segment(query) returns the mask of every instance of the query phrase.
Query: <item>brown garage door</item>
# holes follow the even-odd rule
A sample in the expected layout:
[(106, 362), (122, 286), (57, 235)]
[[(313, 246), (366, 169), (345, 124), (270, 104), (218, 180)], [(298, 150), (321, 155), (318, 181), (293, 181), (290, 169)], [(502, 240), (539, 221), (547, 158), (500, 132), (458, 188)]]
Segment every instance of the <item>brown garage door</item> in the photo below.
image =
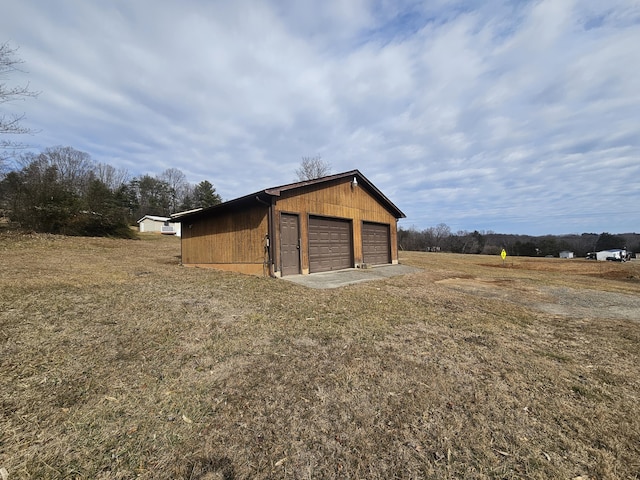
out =
[(309, 269), (311, 273), (349, 268), (353, 266), (352, 257), (351, 222), (342, 220), (313, 216), (309, 218)]
[(367, 264), (384, 264), (391, 263), (390, 254), (390, 226), (385, 224), (369, 223), (364, 222), (362, 228), (363, 254), (363, 262)]

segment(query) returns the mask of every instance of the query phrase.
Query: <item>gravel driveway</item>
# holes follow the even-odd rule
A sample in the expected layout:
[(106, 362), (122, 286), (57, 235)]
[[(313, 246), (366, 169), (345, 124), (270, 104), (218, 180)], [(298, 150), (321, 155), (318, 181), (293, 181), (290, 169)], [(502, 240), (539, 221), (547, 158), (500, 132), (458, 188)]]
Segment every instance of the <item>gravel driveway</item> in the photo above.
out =
[(548, 287), (543, 289), (543, 292), (553, 297), (555, 302), (534, 303), (532, 306), (541, 311), (557, 315), (585, 318), (602, 318), (640, 320), (640, 297), (628, 294), (608, 292), (593, 290), (578, 290), (565, 287)]

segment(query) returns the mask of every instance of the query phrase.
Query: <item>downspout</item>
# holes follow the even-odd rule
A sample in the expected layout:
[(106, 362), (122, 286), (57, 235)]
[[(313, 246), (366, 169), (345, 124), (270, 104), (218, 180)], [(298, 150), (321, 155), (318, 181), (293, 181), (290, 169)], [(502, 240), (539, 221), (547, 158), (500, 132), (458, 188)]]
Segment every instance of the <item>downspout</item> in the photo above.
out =
[(268, 268), (269, 276), (275, 277), (275, 274), (273, 261), (274, 257), (273, 250), (273, 237), (273, 199), (271, 199), (271, 203), (268, 203), (263, 200), (256, 194), (256, 200), (260, 203), (265, 204), (268, 208), (268, 228), (267, 239), (268, 243), (267, 247), (268, 259)]
[(275, 211), (275, 204), (276, 200), (275, 197), (270, 197), (270, 204), (268, 214), (269, 217), (268, 220), (270, 241), (269, 246), (269, 262), (270, 260), (269, 269), (271, 277), (276, 277), (275, 270), (276, 270), (275, 263), (275, 253), (276, 249), (275, 244), (275, 223), (274, 219)]

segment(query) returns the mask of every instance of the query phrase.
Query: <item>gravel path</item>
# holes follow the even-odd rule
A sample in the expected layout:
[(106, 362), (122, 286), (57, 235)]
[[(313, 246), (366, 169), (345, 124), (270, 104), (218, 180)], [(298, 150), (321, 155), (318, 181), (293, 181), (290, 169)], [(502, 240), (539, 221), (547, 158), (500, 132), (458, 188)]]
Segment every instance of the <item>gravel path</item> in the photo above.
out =
[(470, 278), (450, 278), (436, 282), (458, 291), (483, 297), (500, 299), (505, 301), (524, 305), (549, 314), (579, 318), (593, 318), (624, 319), (636, 321), (640, 321), (640, 297), (635, 295), (587, 289), (574, 289), (567, 287), (533, 287), (529, 285), (525, 286), (517, 282), (503, 282), (492, 279)]
[(543, 312), (559, 315), (586, 318), (601, 318), (624, 319), (640, 321), (640, 297), (627, 294), (589, 290), (578, 290), (565, 287), (548, 287), (543, 289), (544, 293), (553, 297), (556, 301), (552, 302), (535, 303), (531, 305)]

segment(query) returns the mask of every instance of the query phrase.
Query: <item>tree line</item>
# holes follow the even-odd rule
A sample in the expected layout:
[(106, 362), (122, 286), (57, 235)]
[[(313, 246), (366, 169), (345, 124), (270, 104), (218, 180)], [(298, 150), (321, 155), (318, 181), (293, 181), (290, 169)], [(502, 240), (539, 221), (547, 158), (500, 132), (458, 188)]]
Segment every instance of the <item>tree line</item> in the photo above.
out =
[[(19, 155), (15, 152), (27, 148), (26, 144), (14, 140), (15, 135), (34, 132), (22, 125), (23, 115), (8, 115), (0, 112), (0, 218), (7, 218), (14, 227), (41, 232), (75, 235), (133, 236), (129, 225), (146, 215), (168, 216), (177, 211), (210, 206), (222, 202), (211, 183), (205, 180), (193, 186), (179, 169), (171, 168), (156, 176), (147, 174), (132, 178), (126, 170), (93, 161), (89, 154), (70, 147), (59, 146), (48, 148), (39, 153), (24, 153)], [(38, 92), (31, 91), (28, 84), (12, 86), (0, 81), (0, 105), (38, 96)], [(17, 49), (6, 43), (0, 45), (0, 80), (18, 70), (22, 62), (17, 56)], [(8, 168), (8, 158), (15, 158), (15, 168)]]
[(178, 211), (207, 207), (220, 203), (222, 199), (210, 182), (205, 180), (196, 185), (189, 184), (183, 172), (175, 168), (170, 168), (155, 176), (147, 174), (133, 177), (124, 169), (119, 169), (107, 164), (93, 161), (88, 153), (69, 147), (55, 146), (38, 153), (24, 153), (17, 158), (15, 167), (0, 177), (0, 216), (6, 217), (12, 226), (23, 229), (55, 234), (129, 237), (133, 235), (129, 226), (146, 215), (168, 216)]
[(499, 254), (504, 247), (510, 256), (551, 256), (558, 257), (561, 251), (572, 251), (576, 257), (585, 257), (587, 253), (609, 249), (624, 248), (631, 252), (640, 252), (640, 234), (633, 233), (617, 234), (612, 234), (605, 232), (599, 234), (593, 233), (535, 236), (496, 233), (492, 231), (464, 231), (452, 232), (449, 226), (443, 223), (420, 231), (413, 227), (408, 229), (398, 228), (398, 246), (401, 250), (422, 251), (443, 251), (455, 253), (486, 254), (490, 255)]

